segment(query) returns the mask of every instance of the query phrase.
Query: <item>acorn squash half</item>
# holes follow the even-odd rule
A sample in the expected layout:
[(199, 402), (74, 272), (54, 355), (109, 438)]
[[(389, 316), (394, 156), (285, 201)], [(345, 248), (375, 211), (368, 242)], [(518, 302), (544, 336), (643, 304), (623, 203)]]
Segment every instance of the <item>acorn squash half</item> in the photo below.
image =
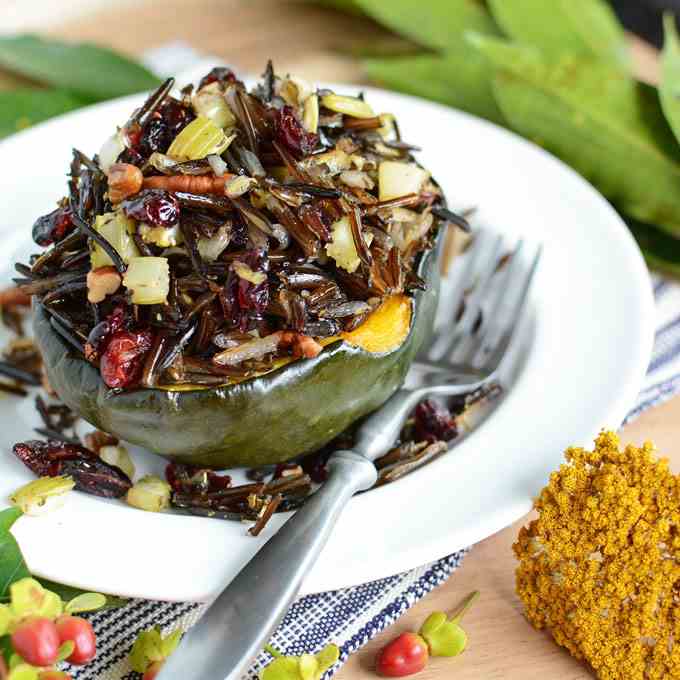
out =
[(357, 329), (328, 344), (316, 358), (292, 361), (274, 370), (238, 383), (217, 387), (186, 390), (142, 389), (116, 393), (104, 384), (97, 369), (71, 352), (67, 344), (52, 330), (46, 313), (38, 304), (34, 316), (35, 337), (43, 356), (50, 383), (66, 404), (94, 426), (172, 460), (220, 469), (237, 466), (257, 466), (285, 461), (320, 448), (358, 419), (379, 407), (400, 387), (419, 348), (430, 335), (436, 310), (439, 286), (437, 255), (445, 228), (440, 228), (435, 248), (421, 254), (417, 272), (427, 283), (427, 289), (409, 296), (401, 295), (390, 297)]

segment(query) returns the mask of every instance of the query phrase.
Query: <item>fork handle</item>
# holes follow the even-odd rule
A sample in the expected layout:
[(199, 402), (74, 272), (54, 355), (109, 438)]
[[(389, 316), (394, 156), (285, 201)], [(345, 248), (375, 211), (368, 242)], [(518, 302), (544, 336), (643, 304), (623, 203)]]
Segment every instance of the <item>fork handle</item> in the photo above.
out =
[(261, 650), (295, 598), (303, 579), (324, 547), (337, 520), (349, 499), (357, 492), (371, 487), (377, 479), (376, 468), (363, 456), (351, 451), (338, 451), (329, 459), (329, 479), (283, 526), (261, 549), (217, 598), (200, 620), (187, 633), (176, 651), (165, 663), (157, 680), (184, 680), (191, 677), (206, 680), (241, 680), (246, 667)]

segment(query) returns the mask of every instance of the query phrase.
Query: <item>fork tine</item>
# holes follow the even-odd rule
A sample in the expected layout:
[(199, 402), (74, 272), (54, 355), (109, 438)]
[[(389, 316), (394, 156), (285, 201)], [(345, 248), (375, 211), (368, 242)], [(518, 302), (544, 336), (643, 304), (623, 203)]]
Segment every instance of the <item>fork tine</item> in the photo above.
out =
[[(521, 320), (528, 298), (528, 294), (542, 255), (542, 245), (538, 245), (529, 269), (523, 273), (520, 263), (520, 257), (512, 258), (517, 260), (508, 276), (507, 283), (507, 288), (515, 288), (514, 281), (521, 281), (519, 292), (506, 317), (509, 323), (498, 339), (495, 347), (487, 347), (484, 355), (482, 371), (489, 372), (495, 370), (500, 363)], [(480, 351), (484, 350), (483, 346)]]
[[(503, 241), (502, 235), (498, 235), (494, 239), (491, 247), (479, 247), (473, 262), (469, 262), (466, 271), (466, 278), (460, 285), (461, 296), (472, 287), (472, 291), (465, 302), (465, 309), (460, 319), (454, 322), (454, 332), (450, 336), (443, 332), (437, 337), (430, 350), (429, 355), (435, 361), (449, 356), (466, 336), (472, 335), (476, 323), (478, 319), (481, 307), (481, 302), (485, 295), (496, 268)], [(456, 306), (454, 313), (459, 310)]]
[(516, 288), (516, 282), (521, 275), (522, 265), (521, 257), (525, 244), (524, 240), (520, 239), (515, 246), (504, 272), (501, 272), (502, 280), (499, 284), (490, 308), (486, 310), (486, 317), (476, 337), (476, 344), (470, 345), (468, 353), (462, 361), (471, 365), (476, 366), (483, 362), (484, 358), (489, 355), (503, 330), (503, 321), (501, 315), (504, 307), (511, 296), (513, 288)]

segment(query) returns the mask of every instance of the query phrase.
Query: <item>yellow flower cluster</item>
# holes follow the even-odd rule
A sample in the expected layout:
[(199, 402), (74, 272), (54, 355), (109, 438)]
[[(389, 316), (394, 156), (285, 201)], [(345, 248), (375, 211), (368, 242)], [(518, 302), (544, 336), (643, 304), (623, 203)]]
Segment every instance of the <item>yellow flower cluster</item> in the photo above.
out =
[(645, 443), (641, 449), (629, 445), (621, 452), (619, 439), (613, 432), (604, 432), (596, 439), (594, 452), (572, 447), (566, 451), (566, 462), (552, 476), (535, 504), (539, 517), (521, 530), (514, 550), (519, 562), (515, 583), (529, 621), (537, 629), (548, 629), (557, 643), (567, 648), (576, 658), (586, 660), (602, 680), (648, 680), (680, 678), (680, 478), (669, 471), (667, 459), (657, 460), (652, 443)]

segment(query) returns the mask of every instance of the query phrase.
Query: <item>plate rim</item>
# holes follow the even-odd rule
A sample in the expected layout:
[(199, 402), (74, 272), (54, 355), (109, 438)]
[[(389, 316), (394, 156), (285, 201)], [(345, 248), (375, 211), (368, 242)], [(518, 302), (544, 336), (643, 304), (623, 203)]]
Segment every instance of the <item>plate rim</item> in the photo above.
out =
[[(608, 215), (608, 221), (628, 254), (629, 273), (635, 277), (634, 287), (641, 292), (646, 289), (640, 298), (637, 349), (637, 355), (628, 368), (628, 374), (616, 397), (608, 403), (607, 416), (601, 420), (618, 427), (634, 402), (645, 375), (653, 344), (654, 334), (654, 301), (649, 273), (639, 249), (625, 223), (605, 198), (584, 178), (569, 166), (545, 150), (510, 130), (465, 112), (417, 97), (377, 88), (352, 84), (331, 85), (339, 90), (352, 91), (360, 89), (369, 94), (407, 100), (411, 105), (430, 107), (447, 115), (469, 120), (475, 125), (482, 125), (541, 156), (542, 161), (557, 165), (562, 172), (566, 171)], [(506, 506), (464, 531), (459, 531), (454, 542), (448, 536), (406, 548), (398, 555), (381, 555), (383, 577), (439, 559), (479, 540), (481, 533), (488, 536), (511, 524), (525, 514), (532, 507), (529, 499)], [(95, 116), (99, 111), (129, 104), (132, 108), (144, 95), (138, 94), (107, 101), (66, 113), (15, 134), (0, 142), (0, 152), (47, 128), (57, 127), (67, 121), (81, 117)], [(347, 575), (346, 579), (336, 578), (321, 587), (323, 579), (309, 580), (303, 586), (303, 593), (319, 592), (357, 584), (356, 580)], [(369, 502), (369, 496), (376, 499), (394, 496), (397, 485), (375, 489), (371, 494), (352, 499), (351, 506), (358, 508)], [(59, 569), (37, 568), (36, 574), (54, 579)], [(154, 599), (175, 600), (186, 600), (186, 596), (176, 597), (169, 593), (159, 598), (159, 593), (153, 593)], [(148, 593), (135, 592), (133, 587), (125, 594), (138, 597), (149, 597)], [(398, 482), (402, 485), (418, 475), (411, 475)], [(512, 399), (516, 389), (509, 392), (507, 399)], [(62, 574), (56, 579), (66, 583)], [(439, 461), (435, 461), (430, 467), (436, 466)], [(408, 562), (412, 567), (403, 567)], [(81, 582), (82, 586), (93, 587)], [(16, 526), (21, 527), (22, 519)]]

